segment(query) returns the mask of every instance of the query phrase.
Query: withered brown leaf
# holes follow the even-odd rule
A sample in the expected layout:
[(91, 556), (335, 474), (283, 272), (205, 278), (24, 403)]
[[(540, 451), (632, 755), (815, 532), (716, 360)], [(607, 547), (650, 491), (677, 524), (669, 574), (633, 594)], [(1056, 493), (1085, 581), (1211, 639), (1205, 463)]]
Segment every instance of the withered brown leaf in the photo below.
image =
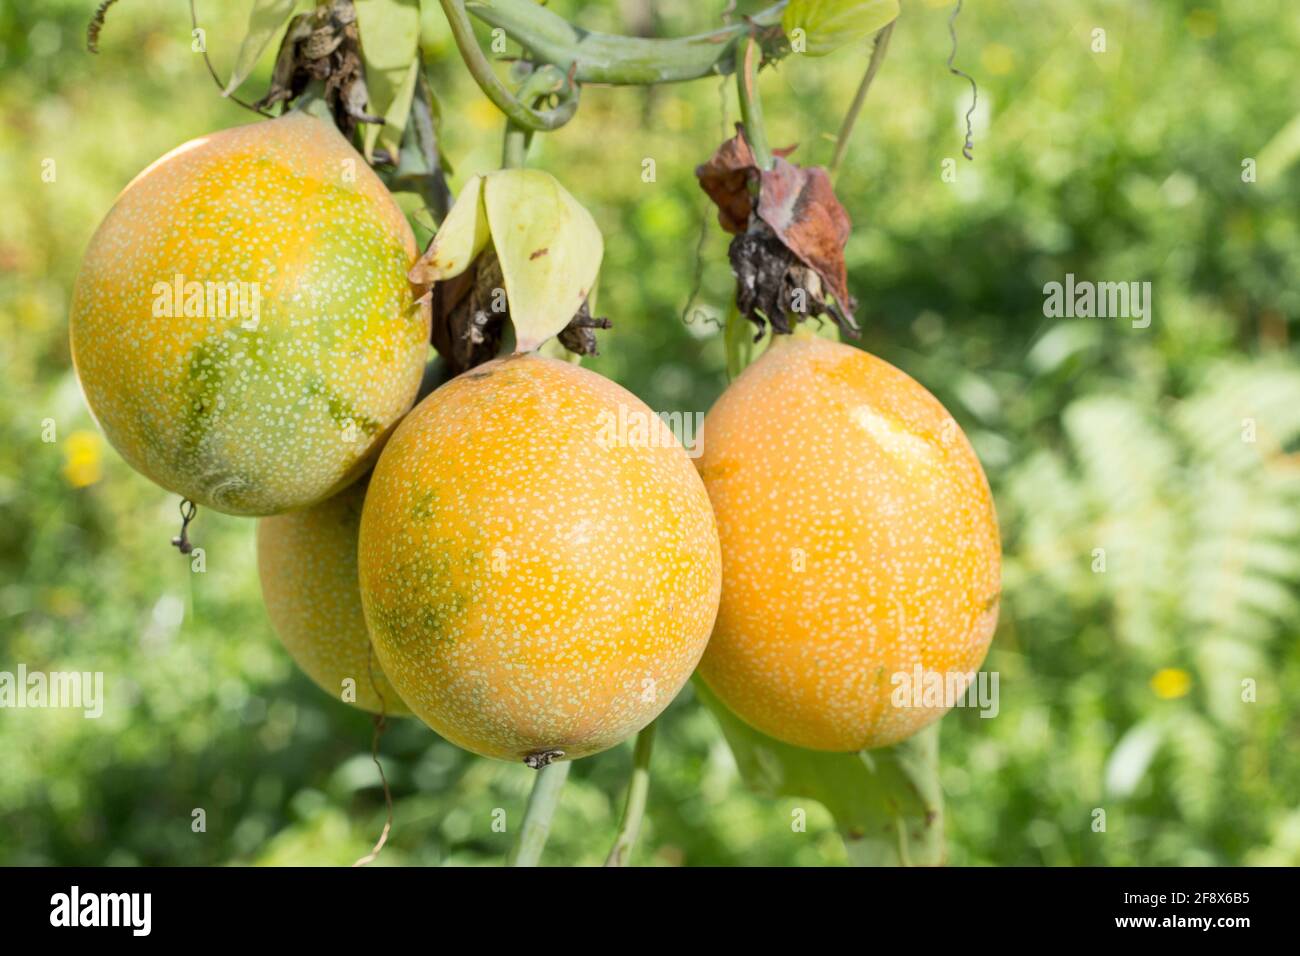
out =
[[(836, 196), (825, 168), (800, 166), (785, 159), (795, 147), (775, 151), (772, 169), (760, 169), (739, 123), (736, 135), (722, 144), (708, 162), (697, 167), (696, 174), (702, 187), (718, 207), (721, 228), (736, 235), (730, 254), (738, 282), (738, 302), (742, 311), (762, 329), (764, 316), (779, 331), (787, 331), (787, 317), (778, 310), (790, 308), (793, 293), (801, 289), (808, 295), (806, 314), (829, 314), (850, 334), (858, 330), (852, 314), (857, 304), (848, 291), (844, 249), (851, 232), (851, 220)], [(783, 246), (790, 256), (780, 254)]]

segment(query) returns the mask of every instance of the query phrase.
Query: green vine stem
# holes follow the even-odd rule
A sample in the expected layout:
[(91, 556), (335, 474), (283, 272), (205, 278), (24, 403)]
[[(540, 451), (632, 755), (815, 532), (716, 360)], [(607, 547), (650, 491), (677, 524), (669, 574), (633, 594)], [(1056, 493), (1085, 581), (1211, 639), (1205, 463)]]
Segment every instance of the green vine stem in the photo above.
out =
[(518, 838), (507, 859), (507, 865), (514, 867), (528, 867), (537, 866), (549, 835), (551, 821), (571, 766), (570, 761), (559, 761), (548, 764), (537, 771), (532, 790), (529, 796), (521, 829)]
[(440, 0), (457, 46), (468, 69), (483, 92), (513, 123), (525, 130), (555, 130), (569, 121), (576, 110), (578, 100), (577, 85), (569, 85), (567, 93), (554, 108), (540, 111), (532, 108), (515, 97), (496, 73), (478, 44), (467, 14), (464, 0)]
[(501, 169), (519, 169), (525, 166), (527, 153), (531, 142), (531, 132), (517, 125), (511, 120), (507, 119), (504, 133)]
[[(570, 84), (565, 74), (553, 65), (546, 64), (532, 70), (520, 83), (514, 95), (516, 100), (533, 108), (555, 96), (562, 96)], [(534, 130), (518, 125), (514, 120), (507, 118), (503, 149), (502, 168), (521, 168), (525, 165), (526, 155), (531, 143)]]
[(630, 777), (625, 805), (615, 841), (605, 863), (605, 867), (620, 867), (626, 865), (637, 840), (647, 801), (650, 777), (650, 764), (657, 724), (653, 722), (639, 733), (636, 739), (632, 772)]
[(851, 133), (875, 76), (883, 62), (896, 21), (892, 21), (877, 33), (867, 68), (853, 101), (843, 120), (828, 171), (833, 177), (845, 153)]
[[(533, 0), (465, 0), (464, 9), (485, 24), (502, 29), (537, 61), (558, 66), (577, 83), (587, 82), (617, 85), (643, 85), (682, 81), (735, 72), (737, 41), (758, 32), (770, 41), (769, 56), (777, 56), (789, 49), (783, 46), (780, 22), (785, 0), (740, 21), (706, 33), (680, 38), (644, 38), (590, 32), (575, 26)], [(461, 5), (461, 0), (442, 0), (444, 8)]]
[(733, 296), (724, 325), (724, 341), (728, 382), (734, 381), (754, 359), (757, 346), (753, 339), (754, 325), (740, 313)]
[(744, 130), (756, 163), (762, 169), (770, 169), (774, 161), (767, 141), (760, 99), (757, 86), (758, 67), (761, 61), (761, 51), (757, 42), (753, 37), (747, 37), (743, 49), (743, 68), (737, 71), (737, 89)]
[[(736, 71), (737, 90), (745, 138), (749, 144), (755, 162), (760, 169), (771, 169), (773, 158), (767, 139), (757, 81), (758, 70), (762, 57), (762, 51), (754, 37), (747, 37), (743, 45), (741, 69)], [(750, 324), (739, 312), (733, 298), (724, 329), (724, 339), (726, 347), (728, 379), (733, 381), (755, 357), (755, 347)], [(761, 189), (760, 185), (751, 185), (751, 190)]]

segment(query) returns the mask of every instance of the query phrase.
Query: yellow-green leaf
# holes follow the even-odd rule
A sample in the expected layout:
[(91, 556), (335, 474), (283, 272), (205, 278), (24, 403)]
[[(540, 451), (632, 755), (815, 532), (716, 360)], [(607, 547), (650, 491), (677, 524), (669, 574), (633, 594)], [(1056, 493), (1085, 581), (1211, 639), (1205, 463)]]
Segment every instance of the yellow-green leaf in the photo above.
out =
[(782, 15), (782, 27), (795, 52), (813, 56), (825, 55), (846, 44), (866, 38), (896, 19), (899, 14), (899, 0), (791, 0)]
[(223, 92), (224, 97), (232, 94), (252, 72), (260, 56), (270, 43), (276, 32), (285, 24), (296, 5), (296, 0), (255, 0), (251, 11), (248, 29), (237, 53), (230, 79)]
[(1269, 141), (1258, 153), (1257, 172), (1258, 181), (1264, 185), (1269, 185), (1278, 180), (1290, 166), (1300, 159), (1300, 114), (1298, 114), (1276, 134)]
[(591, 215), (550, 174), (537, 170), (508, 169), (488, 174), (484, 187), (484, 204), (492, 238), (503, 276), (518, 352), (532, 351), (565, 328), (592, 290), (603, 254), (603, 238)]
[(418, 56), (411, 61), (406, 75), (398, 88), (395, 96), (384, 115), (385, 123), (381, 126), (372, 124), (367, 127), (367, 139), (370, 143), (367, 151), (373, 153), (373, 142), (376, 137), (378, 142), (394, 159), (399, 156), (403, 134), (407, 124), (421, 64)]
[(489, 239), (489, 228), (483, 201), (483, 176), (474, 176), (463, 187), (428, 248), (408, 273), (409, 281), (418, 286), (426, 287), (437, 281), (451, 278), (462, 273), (485, 247)]
[(418, 45), (420, 25), (419, 0), (354, 0), (365, 66), (369, 113), (385, 118), (384, 126), (374, 124), (367, 126), (364, 139), (364, 154), (371, 161), (376, 142), (394, 157), (398, 155), (403, 130), (406, 124), (415, 80), (414, 72), (419, 69)]

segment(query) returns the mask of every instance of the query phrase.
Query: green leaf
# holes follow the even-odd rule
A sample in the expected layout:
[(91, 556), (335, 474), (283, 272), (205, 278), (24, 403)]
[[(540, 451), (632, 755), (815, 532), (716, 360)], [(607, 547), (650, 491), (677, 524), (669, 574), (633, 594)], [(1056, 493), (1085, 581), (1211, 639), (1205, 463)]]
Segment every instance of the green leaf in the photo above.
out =
[(385, 123), (381, 126), (372, 124), (367, 127), (367, 140), (377, 139), (379, 144), (388, 152), (389, 156), (395, 158), (399, 156), (405, 128), (409, 118), (415, 91), (421, 70), (421, 64), (418, 56), (411, 61), (406, 74), (398, 88), (394, 97), (384, 115)]
[(487, 174), (484, 190), (484, 203), (492, 239), (500, 264), (516, 338), (516, 352), (530, 352), (564, 329), (593, 289), (603, 253), (603, 237), (591, 216), (553, 176), (540, 170), (510, 169)]
[(899, 14), (899, 0), (791, 0), (782, 15), (782, 28), (790, 42), (794, 52), (812, 56), (823, 56), (844, 45), (864, 39), (896, 19)]
[(398, 155), (419, 68), (418, 46), (420, 26), (419, 0), (354, 0), (365, 66), (369, 113), (384, 117), (384, 126), (371, 124), (365, 129), (364, 150), (367, 160), (372, 160), (375, 144), (381, 145), (393, 158)]
[(1257, 179), (1263, 185), (1268, 185), (1281, 179), (1282, 175), (1300, 158), (1300, 114), (1297, 114), (1292, 120), (1276, 133), (1258, 154), (1257, 171)]
[(695, 690), (717, 718), (747, 787), (763, 796), (809, 798), (823, 804), (835, 819), (853, 865), (941, 865), (944, 860), (942, 793), (938, 778), (938, 722), (896, 746), (854, 753), (818, 752), (785, 744), (756, 731), (733, 714), (700, 680), (694, 682)]
[(224, 97), (231, 95), (252, 72), (260, 56), (268, 46), (275, 34), (288, 20), (296, 5), (296, 0), (255, 0), (251, 11), (248, 30), (239, 48), (229, 82), (223, 92)]
[(408, 122), (395, 168), (389, 169), (382, 167), (377, 171), (391, 192), (416, 192), (432, 219), (434, 230), (446, 217), (452, 201), (445, 177), (450, 172), (440, 146), (440, 110), (435, 96), (421, 70), (418, 76)]

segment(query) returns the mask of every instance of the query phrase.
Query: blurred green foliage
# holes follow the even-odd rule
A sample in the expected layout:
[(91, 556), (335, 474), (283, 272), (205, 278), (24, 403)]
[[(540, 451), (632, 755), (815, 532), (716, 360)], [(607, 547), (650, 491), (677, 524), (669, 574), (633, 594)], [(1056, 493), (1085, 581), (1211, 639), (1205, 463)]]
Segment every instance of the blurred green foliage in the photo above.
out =
[[(942, 722), (942, 755), (950, 861), (961, 864), (1300, 864), (1300, 640), (1300, 369), (1294, 344), (1300, 310), (1300, 219), (1297, 215), (1300, 20), (1285, 0), (968, 4), (959, 21), (959, 64), (980, 81), (973, 164), (959, 158), (970, 88), (946, 71), (948, 3), (908, 0), (836, 184), (856, 226), (847, 254), (866, 347), (908, 371), (946, 403), (979, 450), (996, 493), (1007, 549), (1002, 623), (986, 666), (1002, 675), (997, 719), (957, 710)], [(49, 0), (0, 8), (0, 669), (104, 670), (108, 703), (99, 721), (68, 711), (0, 710), (0, 864), (348, 863), (368, 850), (385, 821), (366, 718), (321, 694), (278, 647), (259, 603), (251, 523), (204, 511), (193, 531), (208, 568), (198, 575), (167, 544), (177, 525), (176, 501), (134, 473), (98, 438), (69, 365), (65, 311), (80, 252), (122, 185), (180, 141), (253, 118), (219, 94), (192, 48), (186, 4), (123, 0), (110, 12), (98, 58), (83, 52), (90, 0)], [(615, 320), (593, 365), (662, 410), (705, 411), (726, 382), (719, 326), (731, 292), (725, 242), (692, 175), (738, 116), (731, 82), (719, 79), (651, 90), (588, 88), (574, 123), (534, 143), (532, 161), (560, 176), (593, 213), (607, 236), (598, 310)], [(714, 721), (687, 689), (661, 721), (648, 819), (634, 860), (662, 864), (839, 864), (846, 858), (829, 813), (805, 800), (763, 800), (746, 792)], [(396, 801), (393, 835), (379, 863), (498, 863), (511, 836), (491, 828), (496, 807), (518, 822), (532, 772), (465, 755), (410, 720), (391, 726), (381, 746)], [(761, 77), (771, 143), (800, 143), (796, 160), (824, 163), (867, 56), (859, 46), (819, 59), (793, 57)], [(499, 159), (500, 120), (461, 67), (435, 4), (426, 4), (422, 40), (456, 185)], [(552, 863), (599, 863), (609, 848), (631, 757), (630, 744), (575, 766), (545, 858)], [(1044, 319), (1042, 286), (1070, 272), (1082, 279), (1152, 282), (1155, 318), (1146, 330), (1117, 319)], [(680, 35), (716, 24), (724, 3), (553, 0), (552, 6), (590, 28)], [(221, 71), (232, 64), (250, 4), (199, 1), (208, 47)], [(269, 53), (244, 89), (252, 99), (267, 82)], [(808, 832), (791, 832), (791, 810), (808, 805)], [(191, 832), (193, 809), (206, 810), (207, 832)], [(41, 441), (50, 418), (58, 441)]]

